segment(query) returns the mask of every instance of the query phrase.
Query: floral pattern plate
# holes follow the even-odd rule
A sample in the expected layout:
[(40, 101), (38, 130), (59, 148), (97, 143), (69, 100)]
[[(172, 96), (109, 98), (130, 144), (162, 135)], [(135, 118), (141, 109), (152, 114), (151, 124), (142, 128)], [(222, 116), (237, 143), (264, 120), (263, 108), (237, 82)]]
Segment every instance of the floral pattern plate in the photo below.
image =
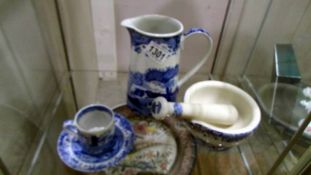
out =
[(57, 150), (58, 154), (63, 162), (68, 166), (78, 171), (89, 173), (97, 172), (105, 170), (108, 167), (114, 166), (117, 164), (132, 150), (135, 137), (131, 124), (128, 120), (117, 113), (115, 113), (115, 126), (116, 126), (115, 130), (114, 139), (116, 143), (114, 145), (109, 152), (106, 152), (100, 155), (95, 155), (97, 156), (87, 154), (83, 152), (79, 143), (71, 134), (64, 130), (60, 134), (57, 144)]
[(190, 174), (195, 160), (196, 151), (194, 141), (190, 133), (183, 127), (181, 122), (174, 118), (168, 118), (163, 121), (158, 121), (150, 117), (143, 117), (130, 110), (127, 106), (123, 105), (114, 109), (117, 112), (125, 116), (131, 121), (136, 137), (134, 144), (134, 148), (125, 159), (122, 160), (118, 166), (105, 169), (106, 174), (119, 175), (151, 174), (167, 174), (186, 175)]

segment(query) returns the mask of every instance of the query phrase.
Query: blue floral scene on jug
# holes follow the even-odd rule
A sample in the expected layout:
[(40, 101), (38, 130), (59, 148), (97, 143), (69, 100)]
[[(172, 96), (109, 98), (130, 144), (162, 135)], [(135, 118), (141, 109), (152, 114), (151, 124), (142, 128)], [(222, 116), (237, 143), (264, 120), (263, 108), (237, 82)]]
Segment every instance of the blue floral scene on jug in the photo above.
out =
[[(157, 50), (157, 48), (151, 46), (149, 49), (150, 52), (151, 50), (151, 54), (155, 55), (161, 58), (168, 57), (171, 55), (176, 54), (177, 50), (179, 49), (180, 43), (181, 35), (178, 35), (173, 37), (163, 38), (159, 38), (147, 36), (139, 33), (133, 30), (129, 30), (131, 39), (131, 44), (134, 49), (135, 52), (140, 53), (145, 49), (147, 48), (148, 44), (150, 44), (150, 42), (154, 42), (158, 44), (164, 43), (166, 45), (168, 53), (162, 53), (161, 50)], [(145, 56), (149, 57), (147, 56), (150, 56), (146, 54)]]
[[(176, 61), (171, 62), (171, 64), (164, 64), (168, 62), (167, 58), (168, 59), (177, 59), (173, 56), (179, 53), (180, 39), (180, 35), (168, 38), (155, 38), (143, 35), (133, 30), (130, 30), (131, 40), (133, 52), (134, 50), (137, 55), (143, 54), (144, 59), (150, 59), (149, 61), (145, 60), (147, 67), (144, 72), (134, 70), (130, 70), (128, 84), (128, 90), (127, 103), (129, 107), (145, 115), (150, 115), (150, 106), (152, 99), (156, 97), (161, 96), (165, 97), (169, 101), (176, 101), (178, 89), (177, 85), (178, 79), (179, 66)], [(152, 62), (156, 66), (152, 66), (147, 62)], [(158, 63), (161, 66), (157, 66)]]
[(137, 110), (146, 115), (149, 114), (150, 106), (152, 99), (159, 96), (163, 96), (170, 101), (175, 101), (176, 99), (178, 89), (177, 87), (177, 83), (178, 65), (174, 68), (168, 68), (168, 70), (163, 72), (154, 70), (149, 70), (144, 74), (137, 72), (130, 72), (128, 84), (128, 105), (133, 109)]
[(115, 112), (115, 131), (111, 142), (114, 143), (109, 145), (111, 147), (105, 149), (105, 151), (100, 154), (93, 155), (86, 152), (77, 138), (67, 130), (63, 130), (60, 135), (58, 139), (57, 146), (57, 150), (58, 154), (63, 162), (68, 166), (78, 171), (90, 173), (97, 172), (101, 171), (109, 167), (114, 166), (124, 159), (129, 152), (133, 149), (133, 145), (135, 140), (135, 135), (132, 127), (129, 121), (119, 114)]
[[(151, 14), (125, 19), (120, 24), (127, 29), (130, 35), (131, 45), (131, 51), (130, 58), (127, 100), (127, 105), (133, 110), (145, 116), (151, 116), (151, 103), (154, 98), (161, 96), (172, 102), (175, 102), (178, 90), (178, 86), (180, 86), (190, 78), (195, 73), (199, 70), (210, 55), (212, 48), (213, 42), (211, 37), (204, 29), (194, 28), (185, 34), (182, 33), (184, 28), (180, 20), (166, 16), (155, 14)], [(209, 44), (206, 49), (206, 53), (203, 57), (189, 72), (185, 74), (183, 78), (179, 80), (178, 78), (180, 55), (181, 46), (184, 40), (195, 33), (201, 34), (203, 36), (208, 40)]]

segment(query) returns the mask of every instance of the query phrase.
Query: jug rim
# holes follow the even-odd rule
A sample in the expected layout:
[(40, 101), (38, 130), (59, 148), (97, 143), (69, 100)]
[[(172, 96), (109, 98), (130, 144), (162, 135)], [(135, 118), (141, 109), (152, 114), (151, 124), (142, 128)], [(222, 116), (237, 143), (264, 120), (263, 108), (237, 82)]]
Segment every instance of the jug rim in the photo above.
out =
[[(135, 17), (122, 20), (121, 25), (121, 26), (125, 27), (129, 29), (132, 29), (141, 34), (153, 37), (160, 37), (164, 38), (167, 37), (171, 37), (179, 35), (183, 32), (184, 28), (182, 23), (177, 19), (172, 17), (167, 16), (158, 14), (144, 14), (146, 15), (137, 16)], [(150, 32), (142, 30), (141, 28), (134, 25), (134, 23), (138, 23), (141, 22), (147, 19), (159, 19), (171, 23), (171, 24), (176, 26), (176, 31), (169, 32), (165, 33), (162, 33)]]

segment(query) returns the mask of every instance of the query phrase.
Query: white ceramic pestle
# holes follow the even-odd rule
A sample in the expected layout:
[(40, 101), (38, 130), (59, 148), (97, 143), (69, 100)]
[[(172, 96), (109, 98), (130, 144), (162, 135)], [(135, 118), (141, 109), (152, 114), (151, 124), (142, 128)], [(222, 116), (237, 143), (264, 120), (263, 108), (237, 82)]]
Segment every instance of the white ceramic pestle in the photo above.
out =
[(153, 100), (152, 105), (152, 114), (154, 118), (162, 120), (166, 117), (171, 116), (180, 116), (186, 119), (191, 120), (195, 120), (202, 121), (208, 123), (227, 125), (232, 125), (237, 121), (238, 117), (238, 112), (236, 108), (232, 105), (228, 104), (199, 104), (179, 103), (169, 102), (163, 97), (158, 97)]

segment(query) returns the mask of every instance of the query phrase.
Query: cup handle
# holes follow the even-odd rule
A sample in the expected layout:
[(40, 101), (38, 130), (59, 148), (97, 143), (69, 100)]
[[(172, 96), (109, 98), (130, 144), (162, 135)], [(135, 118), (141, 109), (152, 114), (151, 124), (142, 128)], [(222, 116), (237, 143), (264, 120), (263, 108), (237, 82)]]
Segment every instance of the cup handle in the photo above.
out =
[(189, 71), (178, 81), (178, 87), (182, 86), (186, 81), (190, 79), (203, 65), (206, 62), (210, 55), (212, 51), (213, 45), (213, 41), (210, 35), (205, 29), (199, 28), (191, 28), (188, 32), (184, 33), (181, 43), (182, 46), (183, 44), (183, 42), (189, 37), (195, 34), (201, 34), (209, 41), (209, 45), (206, 53), (202, 59)]
[(65, 121), (64, 121), (63, 125), (63, 129), (73, 136), (77, 138), (78, 132), (78, 131), (75, 125), (74, 124), (73, 120), (67, 120)]

